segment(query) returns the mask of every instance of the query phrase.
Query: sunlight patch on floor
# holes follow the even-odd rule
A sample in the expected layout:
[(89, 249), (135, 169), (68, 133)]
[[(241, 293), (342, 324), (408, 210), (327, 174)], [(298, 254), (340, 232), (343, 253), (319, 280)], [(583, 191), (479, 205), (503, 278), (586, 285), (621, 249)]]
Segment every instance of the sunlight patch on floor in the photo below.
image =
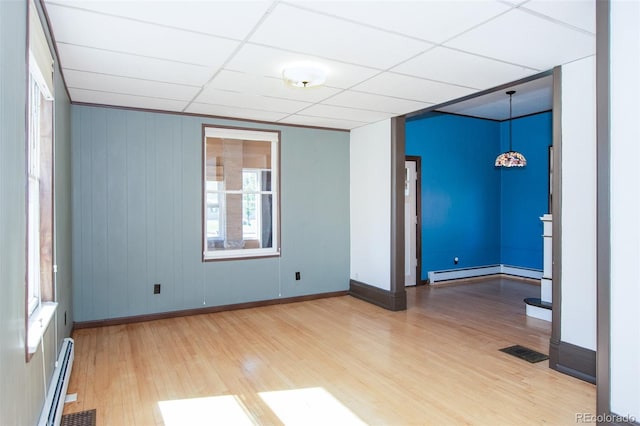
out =
[(262, 392), (258, 394), (285, 425), (364, 425), (366, 424), (326, 390), (320, 387), (266, 392)]
[(161, 411), (165, 426), (201, 425), (212, 424), (237, 425), (254, 425), (240, 401), (233, 395), (221, 395), (223, 396), (195, 398), (175, 400), (159, 401), (158, 404)]

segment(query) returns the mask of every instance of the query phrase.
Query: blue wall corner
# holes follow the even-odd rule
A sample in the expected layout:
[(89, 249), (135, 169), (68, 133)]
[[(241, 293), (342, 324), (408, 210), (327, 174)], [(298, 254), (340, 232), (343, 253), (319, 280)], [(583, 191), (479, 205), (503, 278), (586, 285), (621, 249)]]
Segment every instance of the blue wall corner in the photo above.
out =
[[(552, 112), (546, 112), (513, 120), (513, 149), (522, 152), (527, 160), (527, 166), (523, 168), (501, 170), (501, 263), (508, 265), (542, 270), (543, 257), (542, 242), (542, 224), (539, 218), (548, 212), (548, 178), (549, 168), (548, 149), (552, 142)], [(509, 141), (508, 125), (506, 121), (501, 123), (501, 149), (507, 149)]]
[[(422, 279), (426, 279), (429, 271), (455, 269), (500, 264), (542, 270), (542, 232), (539, 217), (546, 213), (548, 201), (548, 147), (551, 143), (551, 113), (549, 112), (513, 120), (513, 147), (525, 154), (529, 164), (523, 169), (497, 169), (492, 165), (497, 155), (508, 148), (508, 123), (446, 114), (433, 113), (423, 118), (406, 122), (406, 154), (422, 157)], [(453, 261), (454, 257), (460, 258), (457, 266)]]
[[(500, 194), (496, 189), (500, 187), (500, 174), (492, 165), (499, 147), (499, 126), (493, 121), (443, 114), (433, 114), (427, 118), (406, 122), (406, 154), (422, 157), (422, 279), (426, 279), (428, 271), (461, 268), (500, 263)], [(458, 257), (461, 261), (454, 266), (453, 257)]]

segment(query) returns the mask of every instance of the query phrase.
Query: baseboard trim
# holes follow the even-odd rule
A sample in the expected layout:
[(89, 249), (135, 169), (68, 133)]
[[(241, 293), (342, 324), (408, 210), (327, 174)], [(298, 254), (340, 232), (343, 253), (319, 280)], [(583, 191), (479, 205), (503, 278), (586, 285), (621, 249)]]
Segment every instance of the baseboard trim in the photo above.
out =
[(565, 342), (560, 341), (558, 342), (551, 341), (549, 349), (549, 367), (555, 370), (590, 383), (596, 384), (596, 351), (588, 349)]
[(538, 280), (542, 278), (542, 271), (533, 269), (511, 266), (509, 265), (500, 264), (496, 265), (489, 265), (476, 267), (447, 270), (433, 271), (428, 271), (428, 281), (432, 284), (439, 281), (444, 281), (470, 278), (501, 274)]
[(74, 322), (73, 329), (94, 328), (134, 323), (188, 316), (206, 314), (234, 310), (246, 309), (267, 306), (300, 302), (349, 295), (348, 291), (331, 292), (285, 298), (241, 303), (209, 307), (140, 315), (114, 318), (110, 319), (97, 320), (78, 322)]
[(540, 286), (540, 280), (536, 280), (529, 278), (518, 276), (499, 273), (497, 274), (484, 275), (472, 277), (440, 281), (433, 283), (428, 283), (433, 288), (447, 287), (482, 282), (494, 279), (507, 279), (515, 281), (519, 281), (531, 285)]
[(500, 265), (489, 265), (491, 266), (486, 266), (470, 268), (465, 268), (449, 270), (431, 271), (428, 272), (428, 279), (431, 284), (441, 281), (443, 281), (479, 277), (489, 275), (495, 275), (501, 273)]
[(392, 311), (397, 311), (406, 310), (406, 292), (404, 288), (400, 292), (394, 293), (388, 290), (381, 289), (359, 281), (354, 280), (350, 280), (349, 294), (352, 296)]

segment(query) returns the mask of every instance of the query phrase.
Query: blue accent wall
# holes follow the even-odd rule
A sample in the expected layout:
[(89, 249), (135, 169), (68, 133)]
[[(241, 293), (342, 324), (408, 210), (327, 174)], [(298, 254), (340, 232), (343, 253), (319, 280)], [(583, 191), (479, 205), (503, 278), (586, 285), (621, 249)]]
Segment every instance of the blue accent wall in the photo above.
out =
[[(513, 147), (524, 154), (528, 161), (527, 167), (515, 169), (498, 169), (493, 166), (496, 155), (508, 149), (508, 123), (439, 113), (432, 113), (419, 119), (408, 121), (406, 125), (406, 154), (422, 157), (422, 280), (426, 279), (429, 271), (459, 269), (500, 264), (542, 270), (542, 227), (539, 217), (548, 211), (548, 147), (552, 142), (551, 113), (547, 112), (513, 120)], [(459, 263), (454, 265), (454, 257), (459, 257)]]
[[(492, 167), (499, 144), (499, 126), (493, 121), (436, 113), (426, 118), (406, 122), (406, 155), (422, 156), (422, 279), (426, 279), (428, 271), (471, 267), (500, 264), (500, 192), (500, 172)], [(453, 257), (459, 257), (459, 263), (454, 266)]]
[[(349, 283), (349, 132), (290, 127), (197, 117), (98, 107), (72, 106), (73, 197), (74, 307), (76, 321), (97, 320), (348, 290)], [(202, 216), (201, 205), (202, 126), (209, 124), (281, 130), (281, 257), (208, 262), (202, 263), (201, 242)], [(162, 283), (161, 295), (152, 294), (153, 283)], [(301, 272), (302, 280), (294, 280), (296, 270)]]
[[(539, 218), (548, 212), (548, 148), (552, 142), (552, 114), (547, 112), (513, 120), (513, 149), (522, 152), (527, 160), (527, 167), (521, 168), (501, 169), (501, 264), (534, 269), (542, 269), (543, 257), (542, 224)], [(500, 122), (501, 134), (501, 150), (507, 150), (509, 145), (509, 122)]]

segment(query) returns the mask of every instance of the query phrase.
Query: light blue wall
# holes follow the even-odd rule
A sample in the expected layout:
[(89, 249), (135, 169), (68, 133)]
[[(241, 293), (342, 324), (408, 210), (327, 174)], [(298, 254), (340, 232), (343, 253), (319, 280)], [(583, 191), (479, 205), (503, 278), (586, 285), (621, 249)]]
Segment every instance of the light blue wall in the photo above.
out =
[(38, 350), (29, 363), (25, 362), (25, 285), (26, 263), (25, 255), (26, 235), (25, 200), (26, 194), (25, 146), (26, 74), (26, 43), (27, 1), (0, 0), (0, 254), (0, 360), (0, 425), (29, 425), (36, 424), (44, 402), (45, 389), (43, 381), (49, 384), (59, 344), (56, 346), (56, 334), (59, 341), (69, 335), (72, 320), (71, 303), (71, 266), (69, 226), (71, 222), (70, 196), (70, 172), (69, 103), (59, 75), (55, 79), (56, 113), (55, 141), (56, 145), (56, 196), (55, 225), (58, 232), (58, 292), (59, 312), (68, 310), (66, 327), (63, 315), (59, 315), (44, 335), (44, 351)]
[[(347, 290), (349, 281), (349, 134), (345, 132), (309, 129), (187, 116), (84, 106), (73, 106), (73, 248), (74, 316), (80, 322)], [(201, 158), (202, 123), (281, 130), (281, 217), (282, 257), (276, 258), (207, 262), (201, 262)], [(162, 283), (161, 295), (152, 295), (153, 283)], [(296, 270), (302, 273), (301, 281), (293, 280)]]
[[(551, 112), (513, 120), (513, 147), (525, 154), (529, 164), (523, 169), (496, 169), (493, 165), (497, 154), (508, 149), (508, 123), (446, 114), (434, 113), (419, 119), (408, 121), (406, 127), (406, 154), (420, 156), (422, 161), (422, 280), (426, 279), (429, 271), (456, 269), (500, 264), (542, 270), (542, 227), (538, 218), (547, 212), (548, 196), (548, 147), (551, 143)], [(456, 266), (453, 261), (454, 256), (460, 259)]]
[[(471, 267), (500, 264), (500, 172), (493, 167), (499, 141), (499, 126), (493, 121), (436, 113), (426, 118), (410, 121), (406, 125), (406, 155), (422, 156), (422, 280), (426, 279), (428, 271)], [(459, 262), (456, 266), (453, 260), (457, 255)]]
[[(513, 148), (523, 153), (527, 160), (527, 166), (523, 168), (501, 169), (501, 264), (541, 270), (543, 262), (542, 241), (542, 224), (539, 218), (548, 212), (548, 148), (552, 142), (552, 114), (548, 112), (513, 120)], [(501, 122), (501, 150), (508, 150), (508, 122)]]

